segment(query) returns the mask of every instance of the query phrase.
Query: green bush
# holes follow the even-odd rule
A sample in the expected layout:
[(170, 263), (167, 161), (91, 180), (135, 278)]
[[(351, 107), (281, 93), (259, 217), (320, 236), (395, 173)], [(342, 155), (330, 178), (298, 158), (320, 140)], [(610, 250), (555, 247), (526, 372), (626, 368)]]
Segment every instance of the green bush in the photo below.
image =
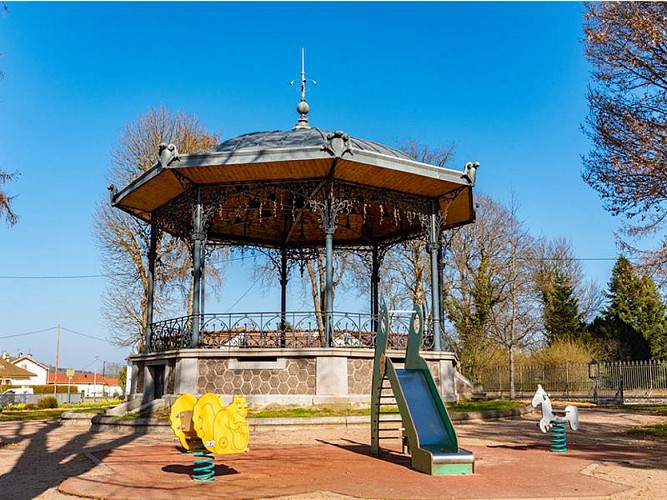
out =
[[(32, 386), (27, 386), (33, 388), (34, 394), (54, 394), (54, 385), (34, 385)], [(9, 389), (13, 389), (22, 387), (24, 386), (6, 385), (0, 385), (0, 392), (2, 392)], [(59, 384), (57, 388), (57, 393), (67, 393), (68, 386)], [(70, 385), (70, 393), (75, 394), (79, 392), (76, 385)]]
[(57, 408), (58, 406), (58, 402), (55, 396), (47, 396), (39, 398), (37, 404), (38, 408), (42, 409), (51, 408)]

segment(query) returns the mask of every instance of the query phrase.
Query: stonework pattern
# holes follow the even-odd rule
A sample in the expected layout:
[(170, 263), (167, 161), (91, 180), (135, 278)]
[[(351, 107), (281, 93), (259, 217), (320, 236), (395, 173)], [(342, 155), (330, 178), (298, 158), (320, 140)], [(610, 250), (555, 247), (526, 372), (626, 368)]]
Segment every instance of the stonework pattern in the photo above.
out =
[(198, 389), (200, 393), (259, 395), (314, 395), (316, 388), (316, 364), (315, 359), (288, 359), (285, 369), (228, 369), (228, 359), (201, 359), (199, 363)]
[(373, 359), (348, 358), (347, 362), (348, 372), (348, 394), (370, 394), (372, 387), (372, 381)]

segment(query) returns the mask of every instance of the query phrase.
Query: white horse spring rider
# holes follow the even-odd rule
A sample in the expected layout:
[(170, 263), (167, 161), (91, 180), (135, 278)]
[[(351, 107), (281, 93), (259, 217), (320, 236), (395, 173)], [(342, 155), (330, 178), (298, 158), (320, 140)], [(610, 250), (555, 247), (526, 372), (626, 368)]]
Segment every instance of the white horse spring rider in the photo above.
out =
[(579, 421), (578, 410), (576, 406), (570, 405), (566, 406), (564, 412), (553, 412), (552, 405), (549, 396), (539, 383), (537, 390), (532, 400), (532, 406), (536, 408), (537, 406), (541, 405), (542, 411), (542, 417), (539, 423), (540, 430), (545, 433), (551, 429), (553, 422), (568, 422), (570, 427), (575, 432), (579, 426)]

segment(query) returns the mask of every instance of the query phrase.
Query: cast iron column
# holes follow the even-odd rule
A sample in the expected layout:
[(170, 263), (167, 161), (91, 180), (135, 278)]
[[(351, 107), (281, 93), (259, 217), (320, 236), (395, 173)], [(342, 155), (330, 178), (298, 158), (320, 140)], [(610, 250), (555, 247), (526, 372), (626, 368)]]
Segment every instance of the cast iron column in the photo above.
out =
[(335, 230), (335, 220), (336, 216), (332, 206), (332, 198), (330, 192), (326, 202), (327, 220), (325, 223), (325, 294), (326, 301), (325, 302), (326, 311), (325, 322), (325, 346), (330, 348), (333, 344), (333, 237)]
[(288, 262), (286, 248), (281, 248), (281, 272), (280, 276), (281, 294), (281, 314), (280, 331), (281, 329), (280, 338), (280, 347), (284, 348), (286, 344), (286, 296), (288, 280)]
[(153, 315), (154, 309), (154, 294), (155, 272), (157, 237), (158, 231), (154, 223), (151, 223), (150, 234), (150, 244), (148, 254), (147, 299), (145, 321), (145, 345), (144, 352), (151, 352)]
[(192, 328), (191, 347), (198, 347), (200, 339), (201, 315), (201, 302), (202, 252), (204, 237), (204, 227), (203, 208), (201, 200), (201, 192), (197, 187), (196, 200), (193, 217), (193, 233), (192, 231), (193, 245), (192, 255), (193, 263), (193, 287), (192, 320)]
[(319, 212), (323, 230), (325, 234), (325, 309), (324, 313), (325, 319), (324, 325), (325, 331), (325, 339), (324, 346), (329, 347), (333, 346), (333, 236), (335, 232), (336, 224), (336, 220), (339, 213), (349, 208), (349, 200), (336, 200), (333, 193), (333, 186), (331, 183), (327, 188), (324, 201), (314, 200), (310, 200), (311, 207)]
[(372, 247), (372, 258), (371, 281), (371, 306), (372, 328), (373, 333), (377, 331), (377, 324), (379, 312), (379, 282), (380, 280), (379, 275), (380, 259), (378, 245), (375, 243)]
[(437, 201), (432, 200), (430, 207), (427, 246), (430, 255), (431, 271), (431, 287), (433, 335), (433, 351), (442, 351), (441, 339), (442, 333), (440, 310), (439, 272), (438, 259), (440, 247), (440, 239), (441, 217), (438, 207)]

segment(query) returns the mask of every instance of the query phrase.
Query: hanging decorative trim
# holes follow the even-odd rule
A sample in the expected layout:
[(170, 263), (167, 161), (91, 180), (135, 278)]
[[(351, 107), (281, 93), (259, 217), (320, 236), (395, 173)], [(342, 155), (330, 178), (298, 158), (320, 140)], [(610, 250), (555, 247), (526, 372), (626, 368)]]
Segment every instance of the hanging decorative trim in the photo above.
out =
[[(284, 181), (269, 183), (238, 183), (199, 187), (207, 241), (212, 244), (230, 244), (240, 246), (288, 247), (293, 248), (322, 246), (326, 231), (341, 231), (340, 244), (347, 247), (363, 246), (376, 242), (392, 243), (416, 237), (425, 232), (423, 218), (429, 216), (431, 199), (345, 182), (320, 179), (300, 182)], [(184, 239), (191, 239), (192, 233), (196, 186), (152, 212), (152, 219), (157, 228)], [(447, 211), (452, 202), (464, 188), (460, 187), (440, 199), (442, 216), (439, 225), (445, 228)], [(340, 213), (347, 216), (343, 219), (339, 218)], [(447, 201), (444, 208), (441, 200)]]

